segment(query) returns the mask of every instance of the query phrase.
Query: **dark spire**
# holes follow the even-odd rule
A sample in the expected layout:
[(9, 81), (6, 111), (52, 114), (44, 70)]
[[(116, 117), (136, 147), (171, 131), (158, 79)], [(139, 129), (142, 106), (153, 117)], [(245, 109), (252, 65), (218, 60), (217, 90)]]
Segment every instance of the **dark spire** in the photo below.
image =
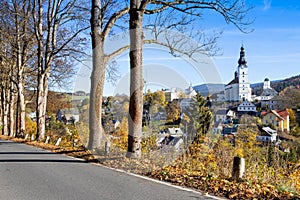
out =
[(240, 57), (238, 61), (238, 64), (241, 65), (246, 65), (247, 61), (246, 63), (245, 57), (245, 53), (243, 45), (241, 46)]
[(235, 79), (238, 79), (238, 72), (236, 70), (234, 74)]

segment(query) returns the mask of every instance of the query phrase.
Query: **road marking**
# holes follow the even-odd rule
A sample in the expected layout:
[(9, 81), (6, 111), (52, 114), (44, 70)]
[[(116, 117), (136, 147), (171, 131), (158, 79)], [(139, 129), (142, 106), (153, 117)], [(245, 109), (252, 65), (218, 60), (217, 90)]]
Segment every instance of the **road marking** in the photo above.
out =
[(90, 163), (97, 166), (105, 167), (104, 168), (108, 169), (122, 173), (136, 177), (146, 180), (150, 181), (164, 185), (175, 188), (181, 190), (194, 193), (202, 196), (217, 200), (225, 200), (225, 198), (222, 198), (214, 196), (197, 191), (190, 188), (180, 187), (182, 186), (173, 185), (170, 183), (154, 179), (149, 177), (136, 174), (129, 172), (124, 171), (124, 170), (113, 168), (106, 166), (100, 163)]

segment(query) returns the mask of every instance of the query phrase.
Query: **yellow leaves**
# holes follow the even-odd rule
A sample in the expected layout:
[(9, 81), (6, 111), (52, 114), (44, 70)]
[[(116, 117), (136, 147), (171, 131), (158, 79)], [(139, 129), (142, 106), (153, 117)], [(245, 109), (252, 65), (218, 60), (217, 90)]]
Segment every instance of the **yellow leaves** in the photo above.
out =
[(300, 170), (299, 168), (295, 170), (290, 176), (293, 187), (297, 190), (300, 191)]
[(229, 197), (229, 199), (234, 199), (235, 198), (240, 194), (238, 193), (233, 193), (235, 194), (231, 194)]
[(237, 148), (239, 149), (235, 149), (234, 154), (235, 156), (240, 157), (244, 157), (243, 150), (242, 148)]

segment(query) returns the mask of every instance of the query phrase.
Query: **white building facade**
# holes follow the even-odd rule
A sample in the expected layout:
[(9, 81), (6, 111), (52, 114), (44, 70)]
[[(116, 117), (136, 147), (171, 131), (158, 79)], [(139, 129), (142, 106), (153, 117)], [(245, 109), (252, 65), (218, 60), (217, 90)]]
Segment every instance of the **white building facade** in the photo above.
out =
[(242, 45), (240, 53), (240, 57), (238, 61), (238, 68), (236, 72), (234, 74), (234, 79), (229, 83), (225, 86), (225, 97), (226, 101), (234, 102), (239, 101), (243, 101), (248, 100), (246, 101), (251, 101), (251, 91), (250, 84), (248, 78), (248, 68), (247, 63), (245, 57), (245, 52), (243, 47)]
[(237, 107), (237, 111), (242, 112), (250, 112), (248, 111), (256, 112), (257, 110), (255, 105), (247, 100), (246, 100)]

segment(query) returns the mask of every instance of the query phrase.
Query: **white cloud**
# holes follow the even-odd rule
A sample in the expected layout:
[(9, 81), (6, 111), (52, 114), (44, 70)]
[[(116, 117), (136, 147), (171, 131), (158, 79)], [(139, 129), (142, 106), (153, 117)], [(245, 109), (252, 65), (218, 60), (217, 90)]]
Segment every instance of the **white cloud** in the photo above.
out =
[(263, 11), (264, 10), (265, 11), (270, 9), (271, 7), (272, 0), (265, 0), (263, 1), (264, 5)]

